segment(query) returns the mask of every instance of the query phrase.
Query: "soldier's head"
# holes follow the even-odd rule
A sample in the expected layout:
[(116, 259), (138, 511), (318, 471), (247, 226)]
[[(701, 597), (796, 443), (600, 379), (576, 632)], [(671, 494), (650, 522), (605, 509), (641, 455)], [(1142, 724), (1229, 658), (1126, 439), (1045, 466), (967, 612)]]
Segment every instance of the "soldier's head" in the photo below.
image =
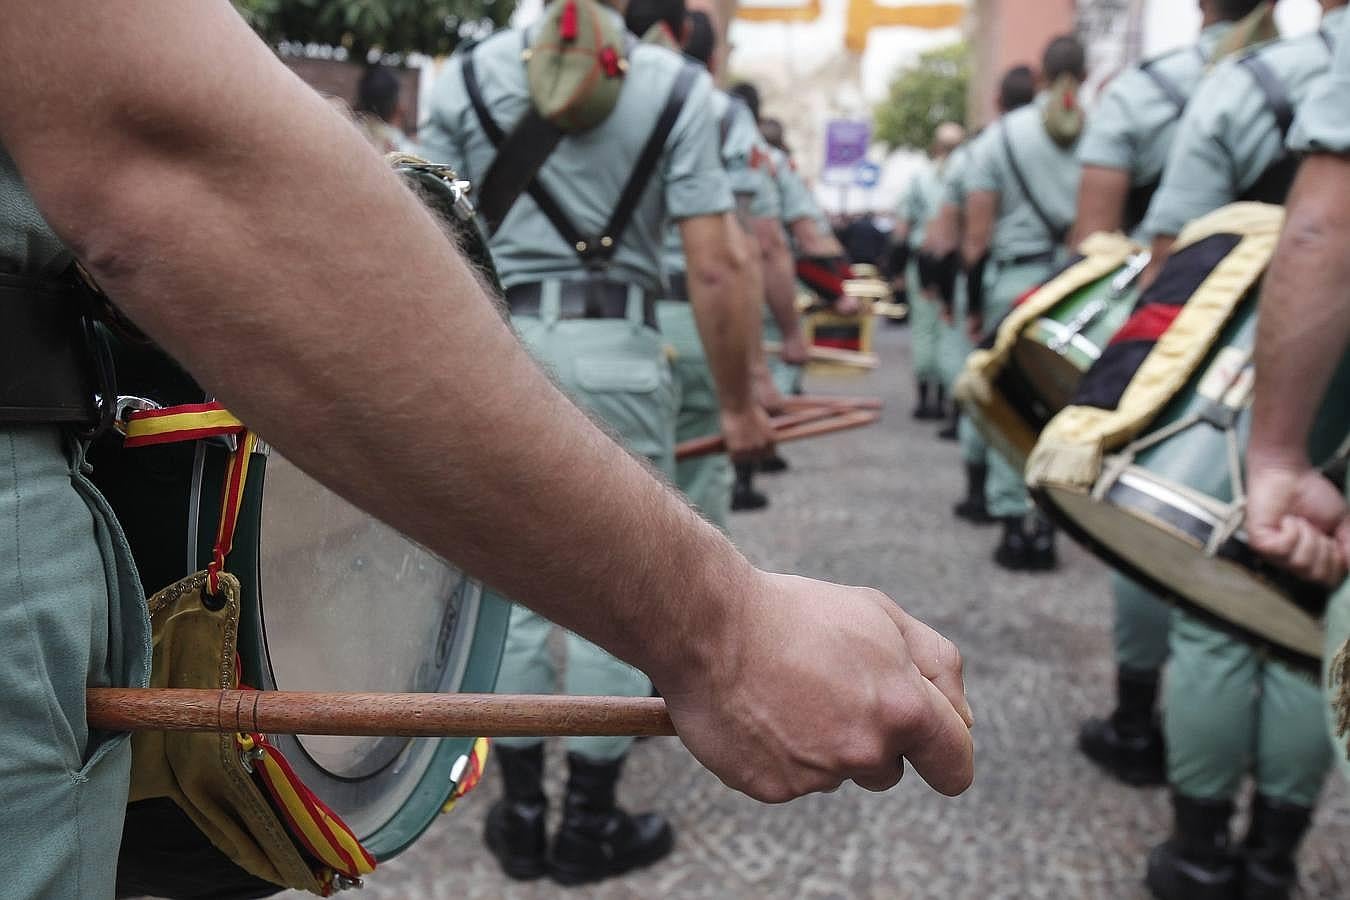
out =
[(739, 82), (729, 90), (730, 94), (744, 102), (758, 122), (760, 116), (760, 95), (754, 84), (747, 82)]
[(366, 68), (358, 83), (356, 103), (353, 108), (356, 112), (369, 114), (387, 123), (392, 123), (398, 115), (400, 104), (400, 82), (396, 74), (387, 67), (380, 65), (374, 65)]
[(965, 140), (966, 133), (964, 127), (954, 122), (942, 122), (935, 130), (931, 154), (934, 159), (944, 159)]
[(1066, 35), (1055, 38), (1047, 45), (1042, 62), (1042, 79), (1045, 84), (1053, 84), (1060, 78), (1067, 75), (1081, 82), (1086, 80), (1086, 61), (1084, 47), (1077, 38)]
[(781, 120), (774, 118), (764, 118), (759, 121), (761, 133), (767, 143), (785, 153), (789, 153), (785, 140), (785, 131)]
[(1036, 87), (1035, 76), (1029, 66), (1022, 65), (1011, 68), (1001, 80), (998, 98), (998, 105), (1001, 112), (1006, 113), (1031, 103), (1035, 99)]
[(686, 36), (683, 48), (685, 54), (711, 70), (714, 68), (714, 57), (716, 46), (716, 31), (710, 16), (704, 10), (691, 10), (686, 17)]
[[(626, 4), (625, 23), (629, 31), (640, 37), (645, 35), (655, 25), (659, 23), (664, 25), (669, 29), (671, 36), (677, 43), (682, 40), (685, 26), (686, 6), (684, 0), (629, 0)], [(625, 7), (623, 0), (610, 0), (609, 5), (621, 10)]]
[(1200, 5), (1204, 26), (1219, 22), (1240, 20), (1252, 12), (1261, 4), (1264, 0), (1200, 0)]

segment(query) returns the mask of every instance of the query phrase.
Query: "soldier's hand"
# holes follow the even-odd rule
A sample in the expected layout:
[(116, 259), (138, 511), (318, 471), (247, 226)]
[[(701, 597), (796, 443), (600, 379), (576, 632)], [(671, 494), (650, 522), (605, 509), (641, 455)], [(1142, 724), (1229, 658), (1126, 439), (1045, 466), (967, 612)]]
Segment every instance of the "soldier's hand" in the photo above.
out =
[(765, 458), (772, 451), (774, 444), (773, 428), (768, 413), (757, 402), (742, 412), (723, 409), (721, 413), (721, 429), (726, 443), (728, 456), (735, 462), (749, 462)]
[(849, 316), (858, 314), (861, 308), (860, 301), (855, 297), (847, 293), (836, 298), (833, 305), (835, 313), (845, 316)]
[(792, 365), (804, 365), (808, 360), (808, 348), (803, 336), (799, 331), (795, 333), (784, 337), (780, 354), (780, 358), (784, 363)]
[(1335, 587), (1345, 578), (1350, 551), (1350, 512), (1342, 495), (1322, 474), (1305, 463), (1263, 462), (1253, 458), (1249, 463), (1247, 517), (1248, 539), (1253, 549), (1277, 564), (1308, 580)]
[(755, 373), (755, 379), (754, 392), (756, 400), (769, 416), (777, 415), (785, 411), (787, 404), (786, 399), (778, 388), (766, 367), (760, 367)]
[(979, 314), (967, 314), (966, 321), (967, 333), (971, 343), (977, 346), (983, 338), (983, 317)]
[(954, 797), (973, 782), (972, 718), (965, 695), (961, 658), (955, 646), (877, 591), (755, 571), (753, 585), (738, 586), (709, 663), (658, 683), (680, 736), (696, 758), (729, 786), (764, 802), (783, 802), (811, 792), (832, 790), (848, 779), (873, 792), (889, 789), (901, 780), (906, 760), (935, 790)]

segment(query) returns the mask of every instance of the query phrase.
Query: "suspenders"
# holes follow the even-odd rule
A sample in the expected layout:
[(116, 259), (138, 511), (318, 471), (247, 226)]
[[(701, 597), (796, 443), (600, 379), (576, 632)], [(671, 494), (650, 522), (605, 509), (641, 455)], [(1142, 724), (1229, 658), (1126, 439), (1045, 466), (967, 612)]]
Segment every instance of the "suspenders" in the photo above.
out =
[[(617, 252), (619, 243), (654, 172), (665, 145), (701, 68), (689, 61), (678, 73), (665, 104), (604, 229), (598, 235), (587, 235), (577, 227), (536, 175), (544, 162), (563, 137), (561, 133), (547, 147), (536, 142), (534, 153), (538, 160), (529, 171), (529, 179), (516, 178), (524, 183), (513, 197), (505, 190), (483, 191), (495, 206), (483, 214), (494, 234), (521, 191), (527, 193), (563, 239), (567, 241), (587, 269), (593, 272), (605, 271)], [(514, 154), (514, 149), (504, 146), (515, 142), (497, 124), (486, 104), (473, 60), (473, 51), (464, 54), (462, 71), (470, 101), (481, 126), (501, 158), (504, 149)], [(537, 131), (527, 133), (546, 134), (530, 123), (532, 109), (520, 123)], [(499, 169), (495, 158), (489, 174)]]
[[(1248, 73), (1262, 94), (1266, 106), (1273, 115), (1279, 132), (1282, 148), (1294, 121), (1295, 111), (1286, 87), (1277, 72), (1256, 51), (1243, 56), (1238, 62)], [(1239, 198), (1243, 200), (1282, 204), (1285, 200), (1298, 170), (1301, 158), (1282, 149), (1281, 154)], [(1332, 41), (1324, 30), (1319, 35), (1329, 54), (1333, 49)]]
[(1005, 121), (1000, 121), (999, 126), (1004, 151), (1014, 178), (1021, 192), (1046, 230), (1051, 242), (1051, 251), (1064, 240), (1068, 230), (1066, 226), (1055, 224), (1030, 190), (1016, 158)]

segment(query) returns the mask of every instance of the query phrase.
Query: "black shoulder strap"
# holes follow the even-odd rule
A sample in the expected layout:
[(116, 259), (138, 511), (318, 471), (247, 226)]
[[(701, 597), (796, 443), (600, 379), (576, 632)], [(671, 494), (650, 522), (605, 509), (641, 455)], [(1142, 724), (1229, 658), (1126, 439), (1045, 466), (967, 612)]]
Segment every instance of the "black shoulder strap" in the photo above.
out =
[[(665, 144), (686, 101), (695, 79), (703, 69), (689, 62), (678, 74), (667, 101), (602, 234), (597, 239), (589, 239), (572, 222), (560, 205), (538, 180), (538, 171), (561, 139), (562, 134), (541, 154), (527, 146), (515, 151), (525, 156), (533, 166), (528, 181), (516, 175), (502, 175), (500, 187), (487, 197), (494, 203), (495, 220), (483, 215), (493, 234), (519, 195), (519, 190), (502, 209), (499, 204), (508, 199), (508, 186), (520, 182), (540, 210), (588, 268), (604, 268), (617, 252), (619, 242), (653, 173)], [(499, 152), (489, 169), (489, 175), (498, 168), (498, 163), (532, 115), (538, 118), (532, 109), (510, 137), (506, 136), (487, 107), (470, 50), (463, 56), (462, 69), (471, 104), (486, 135)]]
[(1039, 203), (1026, 182), (1015, 156), (1005, 120), (999, 123), (1003, 147), (1008, 160), (1009, 166), (1021, 192), (1046, 230), (1054, 246), (1062, 243), (1067, 233), (1067, 227), (1055, 225)]
[(1149, 78), (1175, 108), (1175, 114), (1178, 118), (1185, 110), (1188, 101), (1187, 97), (1172, 80), (1159, 71), (1156, 64), (1159, 60), (1154, 59), (1141, 64), (1139, 68), (1142, 73)]
[(1267, 107), (1274, 116), (1282, 138), (1287, 136), (1294, 120), (1294, 110), (1285, 86), (1276, 72), (1255, 53), (1244, 55), (1238, 62), (1246, 69), (1264, 96)]
[[(568, 243), (575, 247), (584, 241), (579, 231), (573, 227), (559, 205), (534, 177), (559, 141), (553, 141), (533, 166), (531, 177), (522, 187)], [(507, 137), (493, 118), (486, 104), (477, 76), (472, 49), (463, 56), (462, 71), (470, 101), (481, 126), (491, 143), (500, 150)], [(500, 188), (495, 188), (490, 198), (495, 207), (482, 212), (489, 235), (495, 234), (520, 192), (509, 195), (513, 180), (510, 176), (503, 176)], [(498, 169), (496, 157), (489, 167), (489, 174)], [(529, 147), (524, 147), (519, 152), (529, 154)], [(531, 119), (532, 108), (524, 119)]]
[[(677, 75), (664, 107), (621, 194), (612, 216), (599, 240), (599, 247), (590, 247), (591, 254), (598, 256), (600, 265), (607, 264), (617, 251), (619, 243), (644, 192), (653, 175), (666, 143), (686, 102), (695, 80), (703, 70), (701, 66), (691, 62), (684, 65)], [(583, 260), (588, 262), (587, 253), (582, 251)]]

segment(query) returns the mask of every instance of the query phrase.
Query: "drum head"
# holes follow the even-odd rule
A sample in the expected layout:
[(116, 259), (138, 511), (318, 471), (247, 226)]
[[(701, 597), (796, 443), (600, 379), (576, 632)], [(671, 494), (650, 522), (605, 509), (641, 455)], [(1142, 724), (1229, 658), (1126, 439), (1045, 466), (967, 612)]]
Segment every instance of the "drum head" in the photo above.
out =
[(1140, 468), (1128, 469), (1102, 502), (1089, 494), (1057, 487), (1045, 487), (1037, 497), (1059, 521), (1095, 553), (1165, 597), (1236, 633), (1242, 639), (1266, 648), (1287, 661), (1312, 672), (1319, 671), (1323, 647), (1323, 629), (1316, 603), (1303, 592), (1292, 591), (1289, 582), (1254, 561), (1240, 534), (1213, 555), (1205, 554), (1205, 542), (1221, 520), (1214, 500), (1161, 481)]
[[(510, 609), (450, 564), (344, 501), (275, 453), (254, 455), (231, 570), (254, 573), (253, 584), (246, 584), (239, 642), (244, 677), (258, 689), (309, 691), (492, 692)], [(471, 740), (270, 735), (304, 783), (346, 822), (371, 853), (383, 860), (402, 850), (433, 821), (453, 787), (451, 771), (471, 747)], [(256, 539), (243, 530), (244, 522), (258, 522)], [(252, 551), (256, 558), (249, 566), (235, 558)]]

